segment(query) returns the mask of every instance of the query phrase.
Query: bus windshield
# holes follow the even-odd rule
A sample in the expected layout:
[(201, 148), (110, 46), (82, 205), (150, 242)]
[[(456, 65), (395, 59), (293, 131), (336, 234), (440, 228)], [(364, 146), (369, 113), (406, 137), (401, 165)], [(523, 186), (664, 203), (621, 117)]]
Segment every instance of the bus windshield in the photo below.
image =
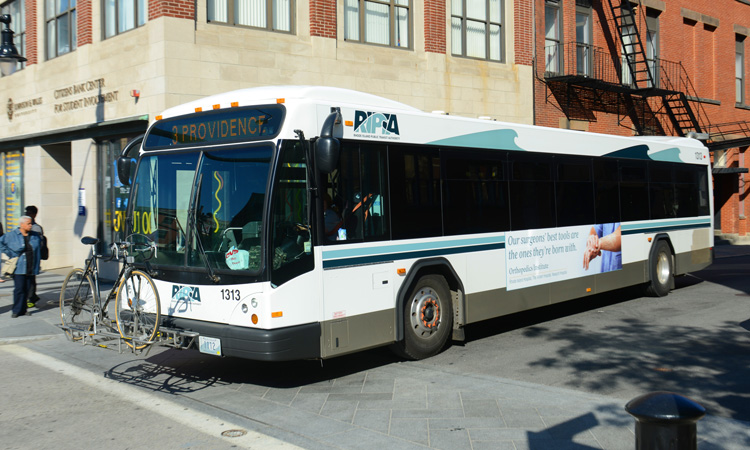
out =
[(202, 267), (210, 266), (211, 270), (239, 270), (258, 271), (261, 267), (261, 235), (264, 203), (273, 148), (270, 143), (248, 147), (185, 153), (167, 153), (145, 154), (140, 162), (134, 183), (132, 231), (149, 235), (156, 241), (158, 250), (151, 264)]

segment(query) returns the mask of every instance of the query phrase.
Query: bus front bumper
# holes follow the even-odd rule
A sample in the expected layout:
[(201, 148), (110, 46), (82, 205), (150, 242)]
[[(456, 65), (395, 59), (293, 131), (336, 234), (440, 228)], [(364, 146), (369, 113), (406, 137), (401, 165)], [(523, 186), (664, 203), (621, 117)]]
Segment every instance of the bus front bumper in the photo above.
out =
[[(171, 317), (163, 320), (161, 325), (172, 329), (194, 332), (201, 336), (220, 339), (222, 356), (229, 356), (261, 361), (285, 361), (320, 358), (320, 349), (321, 327), (318, 322), (271, 330), (248, 328), (223, 324)], [(198, 338), (195, 345), (198, 349)]]

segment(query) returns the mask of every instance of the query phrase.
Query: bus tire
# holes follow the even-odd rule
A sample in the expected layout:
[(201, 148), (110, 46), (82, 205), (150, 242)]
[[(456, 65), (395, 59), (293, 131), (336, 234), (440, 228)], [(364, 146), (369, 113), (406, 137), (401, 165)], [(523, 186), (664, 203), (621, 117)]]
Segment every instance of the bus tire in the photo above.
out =
[(398, 353), (407, 358), (415, 360), (427, 358), (436, 354), (444, 347), (451, 333), (453, 325), (453, 315), (452, 300), (448, 284), (442, 276), (436, 275), (428, 275), (420, 277), (404, 303), (404, 338), (399, 344)]
[(673, 283), (674, 276), (673, 259), (670, 247), (665, 240), (658, 240), (652, 253), (649, 262), (649, 268), (650, 280), (647, 286), (646, 292), (649, 296), (658, 297), (666, 296), (669, 292)]

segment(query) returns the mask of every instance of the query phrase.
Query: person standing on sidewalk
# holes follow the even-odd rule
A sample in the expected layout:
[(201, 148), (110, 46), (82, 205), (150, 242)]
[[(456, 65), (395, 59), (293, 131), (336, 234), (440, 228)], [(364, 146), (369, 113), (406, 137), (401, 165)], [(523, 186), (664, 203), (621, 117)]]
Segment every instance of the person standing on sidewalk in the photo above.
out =
[(28, 297), (32, 277), (39, 273), (41, 241), (41, 236), (32, 230), (32, 219), (28, 216), (21, 216), (19, 227), (7, 233), (0, 237), (0, 253), (4, 253), (10, 258), (18, 257), (14, 274), (13, 272), (14, 288), (12, 319), (26, 314)]
[[(42, 252), (41, 259), (46, 259), (44, 252), (46, 248), (46, 238), (44, 234), (42, 226), (38, 224), (35, 220), (38, 213), (38, 209), (35, 205), (30, 205), (25, 207), (25, 215), (31, 217), (32, 223), (32, 230), (40, 235), (42, 243), (41, 248)], [(27, 307), (30, 308), (35, 307), (39, 299), (38, 295), (36, 293), (36, 276), (31, 274), (31, 286), (29, 290)]]

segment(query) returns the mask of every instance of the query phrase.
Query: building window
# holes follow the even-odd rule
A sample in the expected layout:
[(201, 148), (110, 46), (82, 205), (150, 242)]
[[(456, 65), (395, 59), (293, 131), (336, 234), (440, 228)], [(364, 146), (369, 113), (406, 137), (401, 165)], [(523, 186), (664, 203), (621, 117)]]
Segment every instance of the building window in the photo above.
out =
[(592, 9), (589, 7), (584, 7), (578, 6), (576, 10), (576, 51), (577, 75), (592, 76)]
[(562, 54), (561, 41), (562, 37), (561, 26), (561, 11), (558, 1), (549, 1), (545, 3), (545, 72), (549, 74), (561, 74), (563, 69), (562, 60)]
[(236, 26), (245, 26), (265, 29), (271, 31), (292, 32), (292, 12), (294, 8), (293, 0), (207, 0), (207, 18), (209, 22), (225, 23)]
[(410, 0), (373, 1), (367, 0), (344, 0), (344, 36), (346, 40), (397, 47), (410, 48), (410, 27), (411, 5)]
[(146, 0), (103, 0), (104, 20), (104, 35), (105, 39), (145, 24), (147, 15), (147, 4)]
[[(26, 54), (25, 9), (24, 0), (17, 0), (4, 4), (0, 9), (0, 14), (6, 14), (11, 16), (11, 21), (10, 28), (14, 31), (13, 40), (14, 38), (14, 43), (20, 55), (23, 56)], [(25, 68), (25, 63), (16, 63), (16, 71)]]
[(745, 40), (744, 36), (736, 35), (735, 52), (735, 75), (736, 97), (736, 104), (745, 104), (745, 69), (744, 71), (745, 64), (744, 41)]
[(660, 11), (651, 9), (647, 9), (646, 22), (647, 29), (646, 40), (646, 57), (648, 69), (651, 75), (653, 83), (647, 87), (659, 87), (659, 80), (660, 76), (659, 71), (660, 43), (660, 32), (659, 17)]
[(76, 49), (77, 45), (77, 30), (76, 7), (76, 0), (45, 0), (46, 35), (47, 37), (47, 59), (51, 59), (70, 52)]
[(451, 7), (451, 50), (453, 55), (500, 61), (504, 60), (502, 20), (503, 0), (452, 0)]

